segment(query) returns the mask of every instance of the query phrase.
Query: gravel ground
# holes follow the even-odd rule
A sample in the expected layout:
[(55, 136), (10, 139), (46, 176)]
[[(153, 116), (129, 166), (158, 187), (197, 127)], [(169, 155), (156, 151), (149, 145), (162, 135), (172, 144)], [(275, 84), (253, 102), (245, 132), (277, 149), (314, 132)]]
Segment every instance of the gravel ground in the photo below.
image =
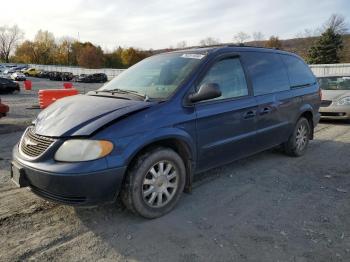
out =
[[(175, 210), (161, 219), (147, 220), (137, 217), (118, 205), (108, 205), (88, 209), (76, 208), (50, 203), (37, 197), (25, 188), (18, 189), (10, 181), (9, 165), (11, 157), (11, 149), (18, 140), (24, 127), (39, 111), (24, 109), (38, 102), (35, 91), (39, 88), (58, 87), (63, 83), (34, 80), (34, 91), (0, 97), (11, 107), (9, 116), (0, 120), (0, 261), (32, 260), (45, 261), (120, 261), (302, 261), (350, 261), (350, 183), (349, 178), (350, 162), (350, 125), (343, 122), (322, 122), (317, 128), (314, 141), (312, 141), (305, 156), (298, 158), (287, 157), (276, 150), (271, 150), (199, 175), (195, 182), (193, 194), (184, 194)], [(78, 89), (97, 89), (99, 85), (82, 85)]]

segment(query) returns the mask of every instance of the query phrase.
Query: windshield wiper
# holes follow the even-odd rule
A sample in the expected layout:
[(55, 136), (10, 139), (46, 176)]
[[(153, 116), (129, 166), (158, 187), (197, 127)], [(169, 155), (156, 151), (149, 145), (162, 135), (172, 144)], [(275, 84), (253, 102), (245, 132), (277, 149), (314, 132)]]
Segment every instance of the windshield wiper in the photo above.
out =
[(102, 92), (112, 93), (112, 96), (114, 93), (125, 94), (130, 94), (138, 96), (143, 98), (144, 101), (148, 101), (149, 99), (150, 98), (146, 95), (143, 95), (138, 92), (134, 90), (121, 89), (115, 88), (117, 89), (102, 90), (98, 90), (94, 91), (97, 92), (95, 93)]

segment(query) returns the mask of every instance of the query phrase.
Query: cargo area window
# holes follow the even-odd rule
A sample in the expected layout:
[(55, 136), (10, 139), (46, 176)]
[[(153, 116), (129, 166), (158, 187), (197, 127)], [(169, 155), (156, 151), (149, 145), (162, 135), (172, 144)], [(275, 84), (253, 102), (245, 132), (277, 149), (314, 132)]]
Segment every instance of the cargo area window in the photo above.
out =
[(281, 58), (278, 54), (270, 52), (245, 52), (244, 55), (245, 62), (250, 76), (252, 80), (253, 84), (254, 95), (261, 95), (283, 91), (289, 90), (290, 88), (289, 80), (285, 66)]
[(282, 58), (287, 68), (288, 73), (291, 86), (292, 87), (301, 87), (310, 84), (312, 84), (316, 82), (315, 78), (309, 67), (300, 59), (296, 57), (289, 55), (281, 55)]

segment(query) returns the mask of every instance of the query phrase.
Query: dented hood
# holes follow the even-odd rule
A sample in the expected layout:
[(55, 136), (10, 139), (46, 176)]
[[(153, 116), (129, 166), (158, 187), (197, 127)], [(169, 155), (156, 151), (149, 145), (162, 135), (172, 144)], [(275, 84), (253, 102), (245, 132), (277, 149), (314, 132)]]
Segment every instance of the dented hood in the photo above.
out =
[(108, 97), (84, 95), (77, 95), (59, 99), (40, 113), (35, 121), (35, 132), (40, 135), (53, 137), (76, 136), (86, 136), (91, 135), (94, 131), (126, 114), (141, 110), (152, 105), (148, 102), (131, 100), (120, 99), (112, 97)]

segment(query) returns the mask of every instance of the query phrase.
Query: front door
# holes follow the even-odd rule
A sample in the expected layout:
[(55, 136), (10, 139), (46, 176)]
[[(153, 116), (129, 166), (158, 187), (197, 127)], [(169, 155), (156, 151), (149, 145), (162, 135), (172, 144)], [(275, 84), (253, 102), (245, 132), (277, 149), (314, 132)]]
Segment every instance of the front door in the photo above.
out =
[(195, 104), (197, 118), (196, 122), (198, 157), (198, 161), (197, 170), (201, 171), (227, 163), (255, 152), (255, 144), (257, 105), (255, 98), (251, 94), (248, 87), (244, 71), (239, 58), (230, 56), (223, 58), (213, 63), (197, 86), (197, 91), (203, 83), (214, 83), (219, 85), (222, 95), (217, 98)]

